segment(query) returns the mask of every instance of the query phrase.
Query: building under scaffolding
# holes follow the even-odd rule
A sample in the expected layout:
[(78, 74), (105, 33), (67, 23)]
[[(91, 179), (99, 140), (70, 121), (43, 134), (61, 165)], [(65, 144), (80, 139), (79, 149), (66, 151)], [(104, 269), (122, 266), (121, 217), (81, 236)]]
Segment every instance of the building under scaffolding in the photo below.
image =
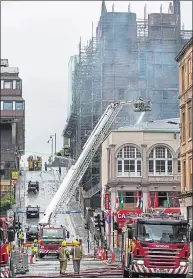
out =
[[(69, 138), (70, 148), (72, 156), (75, 160), (80, 153), (84, 144), (92, 130), (108, 104), (120, 100), (130, 100), (135, 99), (140, 95), (145, 99), (149, 100), (153, 103), (152, 112), (146, 113), (146, 120), (156, 119), (173, 118), (179, 116), (178, 83), (178, 67), (174, 59), (179, 51), (185, 43), (191, 36), (192, 32), (181, 30), (180, 13), (180, 1), (175, 0), (169, 7), (168, 13), (162, 13), (162, 7), (160, 7), (160, 13), (149, 14), (147, 19), (146, 12), (146, 5), (144, 8), (144, 20), (137, 20), (136, 15), (130, 11), (130, 5), (127, 12), (115, 12), (113, 7), (111, 12), (107, 12), (106, 6), (103, 0), (102, 5), (100, 20), (96, 29), (96, 36), (92, 35), (91, 40), (84, 47), (80, 41), (78, 59), (72, 59), (73, 63), (72, 80), (72, 101), (70, 114), (63, 132), (64, 139)], [(100, 151), (95, 157), (82, 182), (83, 188), (86, 192), (88, 198), (100, 191)], [(135, 123), (138, 116), (129, 107), (125, 107), (120, 113), (114, 124), (114, 128)], [(94, 199), (95, 207), (97, 199), (96, 195)]]

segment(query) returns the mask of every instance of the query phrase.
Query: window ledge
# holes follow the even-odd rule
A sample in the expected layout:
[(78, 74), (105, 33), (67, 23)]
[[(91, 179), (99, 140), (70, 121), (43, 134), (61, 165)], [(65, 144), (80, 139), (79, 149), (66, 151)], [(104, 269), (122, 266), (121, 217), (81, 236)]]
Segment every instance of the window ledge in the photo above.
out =
[(141, 178), (143, 176), (118, 176), (117, 174), (117, 178)]
[(184, 146), (186, 143), (184, 140), (181, 144), (181, 146)]
[(188, 139), (188, 142), (191, 142), (192, 141), (192, 137)]

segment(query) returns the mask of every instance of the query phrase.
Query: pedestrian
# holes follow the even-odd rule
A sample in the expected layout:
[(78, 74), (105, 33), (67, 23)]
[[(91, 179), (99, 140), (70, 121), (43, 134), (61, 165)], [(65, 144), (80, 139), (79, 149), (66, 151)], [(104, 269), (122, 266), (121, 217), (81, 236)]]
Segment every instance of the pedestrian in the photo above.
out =
[(65, 240), (62, 243), (62, 245), (59, 250), (59, 254), (60, 268), (60, 274), (65, 274), (67, 267), (67, 261), (70, 260), (70, 255), (68, 250), (66, 246), (67, 244)]
[(59, 167), (59, 173), (61, 177), (61, 167)]
[(32, 252), (31, 257), (35, 259), (37, 262), (38, 260), (38, 255), (39, 245), (37, 239), (35, 239), (33, 244), (32, 245)]
[(18, 238), (18, 246), (21, 247), (24, 241), (24, 234), (22, 229), (19, 229)]
[(73, 246), (73, 247), (71, 248), (70, 255), (72, 255), (73, 264), (74, 272), (74, 273), (79, 274), (80, 272), (80, 262), (82, 258), (82, 250), (80, 246), (79, 247), (79, 242), (75, 240), (72, 242)]

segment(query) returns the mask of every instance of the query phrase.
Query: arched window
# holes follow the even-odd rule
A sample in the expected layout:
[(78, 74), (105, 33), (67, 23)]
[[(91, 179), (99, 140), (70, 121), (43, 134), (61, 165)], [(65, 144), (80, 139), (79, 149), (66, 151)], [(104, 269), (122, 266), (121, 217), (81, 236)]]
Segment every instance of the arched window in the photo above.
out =
[(166, 175), (172, 175), (172, 155), (169, 149), (163, 146), (158, 146), (160, 147), (155, 147), (151, 152), (149, 156), (149, 175), (159, 176)]
[(133, 146), (124, 146), (119, 152), (117, 156), (117, 176), (122, 177), (140, 177), (141, 175), (141, 170), (142, 160), (140, 151), (135, 147)]
[(178, 159), (178, 173), (181, 173), (181, 154), (179, 152)]

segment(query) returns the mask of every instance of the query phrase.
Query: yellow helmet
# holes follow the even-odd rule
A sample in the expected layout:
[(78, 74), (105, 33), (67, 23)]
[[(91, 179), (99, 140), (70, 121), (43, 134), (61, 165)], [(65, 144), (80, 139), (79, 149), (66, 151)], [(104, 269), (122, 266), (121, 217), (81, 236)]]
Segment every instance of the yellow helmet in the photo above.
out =
[(37, 239), (35, 239), (34, 242), (35, 244), (37, 241)]
[(78, 246), (79, 244), (79, 242), (75, 240), (74, 242), (74, 246)]
[(62, 242), (62, 247), (66, 246), (67, 244), (65, 240)]

